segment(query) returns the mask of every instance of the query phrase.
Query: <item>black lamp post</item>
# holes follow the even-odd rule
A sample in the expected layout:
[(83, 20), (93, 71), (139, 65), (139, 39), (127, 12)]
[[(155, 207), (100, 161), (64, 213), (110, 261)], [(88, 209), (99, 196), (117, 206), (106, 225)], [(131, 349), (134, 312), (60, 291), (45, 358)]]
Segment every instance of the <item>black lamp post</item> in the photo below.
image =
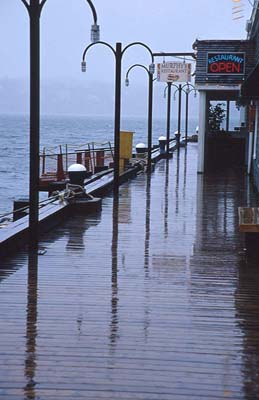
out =
[(131, 70), (136, 67), (142, 68), (147, 72), (148, 76), (149, 87), (148, 92), (148, 153), (147, 172), (151, 173), (152, 167), (152, 163), (151, 159), (152, 151), (152, 120), (153, 100), (153, 72), (152, 74), (148, 68), (141, 64), (133, 64), (128, 70), (126, 74), (126, 77), (125, 82), (126, 86), (129, 86), (129, 79), (128, 77)]
[(151, 63), (149, 69), (150, 74), (153, 74), (155, 70), (154, 59), (151, 49), (145, 44), (141, 42), (133, 42), (129, 44), (122, 50), (122, 45), (120, 42), (116, 43), (115, 50), (109, 43), (101, 41), (97, 41), (99, 42), (89, 44), (85, 49), (83, 53), (81, 66), (82, 68), (82, 72), (86, 72), (86, 64), (85, 60), (86, 54), (91, 47), (98, 44), (101, 44), (107, 47), (111, 50), (115, 57), (115, 102), (114, 137), (114, 185), (113, 183), (114, 194), (117, 195), (119, 190), (119, 170), (120, 148), (120, 130), (121, 108), (121, 70), (122, 58), (126, 50), (130, 47), (135, 45), (139, 45), (145, 47), (151, 55)]
[[(30, 21), (30, 163), (29, 200), (29, 241), (31, 248), (36, 247), (38, 240), (38, 226), (39, 212), (38, 208), (39, 202), (39, 154), (40, 132), (40, 18), (42, 9), (47, 0), (21, 0), (28, 12)], [(94, 23), (91, 30), (91, 39), (95, 41), (99, 40), (99, 27), (97, 24), (97, 16), (95, 8), (91, 0), (86, 0), (91, 9), (93, 15)]]
[(164, 92), (164, 97), (165, 95), (166, 88), (168, 92), (167, 95), (167, 117), (166, 130), (167, 148), (166, 146), (167, 157), (169, 157), (170, 138), (170, 129), (171, 111), (171, 89), (172, 83), (170, 82), (168, 82)]
[(188, 130), (188, 121), (189, 103), (189, 95), (193, 90), (194, 92), (194, 97), (198, 96), (195, 88), (192, 84), (188, 83), (186, 83), (186, 84), (182, 86), (182, 90), (183, 90), (186, 96), (185, 114), (185, 141), (187, 144)]
[(178, 124), (177, 133), (175, 133), (175, 135), (177, 146), (178, 150), (180, 146), (181, 127), (181, 106), (182, 90), (182, 86), (180, 83), (177, 87), (177, 85), (172, 85), (176, 87), (176, 89), (174, 93), (174, 98), (175, 100), (175, 96), (176, 92), (179, 92), (178, 97)]
[(171, 82), (167, 82), (167, 86), (165, 88), (164, 93), (164, 97), (166, 97), (166, 90), (167, 92), (167, 156), (169, 156), (170, 133), (170, 128), (171, 108), (171, 90), (172, 86), (176, 87), (176, 91), (174, 93), (174, 98), (176, 92), (179, 91), (178, 113), (178, 131), (175, 135), (177, 146), (179, 148), (180, 137), (181, 121), (181, 98), (182, 86), (180, 83), (179, 86), (176, 85)]

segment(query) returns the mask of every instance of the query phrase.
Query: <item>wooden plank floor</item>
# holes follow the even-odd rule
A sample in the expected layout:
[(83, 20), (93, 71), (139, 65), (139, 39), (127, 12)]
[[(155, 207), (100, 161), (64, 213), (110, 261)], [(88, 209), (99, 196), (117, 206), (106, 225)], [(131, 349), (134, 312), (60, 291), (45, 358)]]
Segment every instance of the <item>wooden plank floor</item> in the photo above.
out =
[(100, 400), (255, 399), (259, 397), (259, 266), (256, 260), (248, 259), (244, 250), (242, 235), (238, 231), (238, 206), (256, 202), (240, 172), (204, 177), (196, 175), (197, 144), (189, 144), (187, 150), (181, 149), (179, 157), (175, 154), (172, 160), (159, 162), (150, 181), (144, 173), (120, 188), (119, 207), (112, 197), (104, 198), (102, 212), (86, 217), (74, 217), (46, 236), (40, 244), (43, 255), (29, 255), (24, 252), (0, 262), (0, 399), (13, 400), (71, 400), (75, 399)]

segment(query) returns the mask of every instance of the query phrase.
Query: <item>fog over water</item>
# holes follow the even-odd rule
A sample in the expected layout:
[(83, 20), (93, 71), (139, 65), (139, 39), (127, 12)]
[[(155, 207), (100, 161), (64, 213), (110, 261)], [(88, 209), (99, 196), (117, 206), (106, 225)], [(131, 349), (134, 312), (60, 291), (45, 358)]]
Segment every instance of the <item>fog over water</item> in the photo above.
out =
[[(81, 73), (80, 66), (83, 51), (90, 41), (90, 27), (93, 22), (90, 9), (85, 0), (46, 0), (41, 16), (41, 109), (44, 114), (110, 115), (113, 111), (114, 85), (114, 58), (110, 50), (99, 45), (89, 51), (87, 58), (87, 70), (85, 74)], [(233, 20), (232, 8), (234, 3), (230, 0), (223, 0), (212, 2), (205, 0), (186, 0), (177, 1), (165, 0), (162, 5), (153, 0), (133, 0), (129, 2), (120, 2), (116, 0), (93, 0), (101, 29), (101, 39), (115, 46), (115, 42), (121, 41), (123, 46), (135, 41), (141, 41), (148, 45), (154, 52), (168, 51), (175, 52), (191, 52), (194, 39), (246, 39), (245, 24), (251, 13), (251, 7), (247, 1), (243, 3), (242, 19)], [(29, 105), (29, 19), (25, 8), (21, 0), (0, 0), (0, 113), (27, 113)], [(130, 74), (130, 88), (122, 87), (122, 103), (124, 115), (146, 115), (147, 76), (143, 70), (136, 69)], [(123, 57), (122, 75), (124, 80), (127, 69), (134, 63), (150, 64), (150, 56), (142, 46), (134, 46), (127, 50)], [(163, 93), (164, 85), (156, 83), (155, 88), (155, 100), (154, 114), (159, 117), (164, 111)], [(196, 114), (198, 108), (190, 95), (190, 114)], [(154, 61), (163, 62), (161, 57)], [(166, 61), (172, 59), (167, 56)], [(191, 68), (194, 73), (195, 66)]]

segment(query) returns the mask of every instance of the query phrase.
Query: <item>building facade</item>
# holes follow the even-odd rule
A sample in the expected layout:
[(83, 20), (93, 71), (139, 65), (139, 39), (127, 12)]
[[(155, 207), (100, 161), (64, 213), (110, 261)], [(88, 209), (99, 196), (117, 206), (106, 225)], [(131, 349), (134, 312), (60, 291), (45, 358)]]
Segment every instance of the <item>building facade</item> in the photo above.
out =
[(251, 114), (250, 119), (248, 117), (248, 125), (250, 125), (250, 129), (253, 141), (252, 162), (251, 175), (252, 173), (254, 184), (259, 192), (259, 122), (259, 6), (257, 1), (255, 0), (252, 14), (250, 19), (247, 23), (247, 37), (248, 41), (254, 45), (254, 60), (255, 62), (254, 67), (247, 77), (242, 87), (242, 102), (248, 106), (252, 105), (254, 112), (250, 113)]
[[(196, 40), (193, 46), (197, 56), (196, 62), (195, 83), (196, 88), (199, 92), (199, 110), (198, 173), (203, 173), (214, 164), (218, 166), (232, 162), (242, 164), (248, 164), (248, 150), (251, 145), (249, 138), (248, 129), (245, 118), (243, 123), (239, 126), (235, 132), (229, 132), (229, 106), (230, 102), (239, 102), (242, 88), (255, 67), (255, 45), (253, 40)], [(226, 110), (226, 128), (224, 131), (225, 135), (220, 132), (215, 133), (210, 131), (209, 120), (211, 102), (215, 101), (227, 103)]]

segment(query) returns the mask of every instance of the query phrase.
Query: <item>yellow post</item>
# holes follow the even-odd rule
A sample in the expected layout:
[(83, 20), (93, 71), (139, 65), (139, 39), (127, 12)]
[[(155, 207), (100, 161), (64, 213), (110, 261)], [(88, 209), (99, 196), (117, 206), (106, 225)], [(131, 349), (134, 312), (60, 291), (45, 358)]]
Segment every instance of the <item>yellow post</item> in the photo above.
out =
[(124, 169), (125, 164), (129, 161), (128, 160), (132, 158), (132, 154), (133, 136), (133, 132), (129, 131), (121, 131), (120, 134), (120, 171), (121, 173)]
[(119, 170), (120, 174), (124, 171), (125, 165), (125, 159), (120, 158), (119, 163)]

